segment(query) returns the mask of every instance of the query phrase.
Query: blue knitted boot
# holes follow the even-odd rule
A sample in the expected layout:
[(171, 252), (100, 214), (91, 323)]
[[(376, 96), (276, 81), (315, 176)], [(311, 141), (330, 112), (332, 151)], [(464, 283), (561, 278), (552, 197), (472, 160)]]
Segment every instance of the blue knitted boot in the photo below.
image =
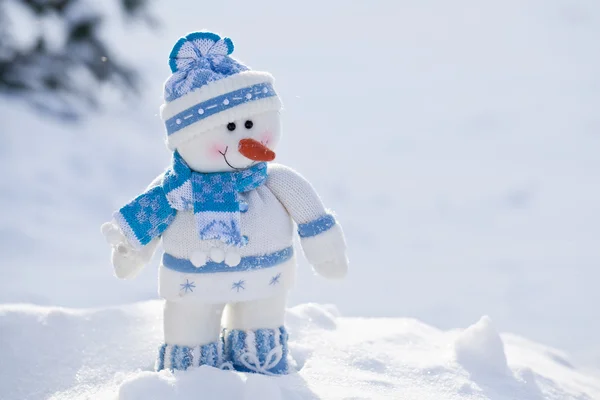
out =
[(269, 375), (277, 375), (286, 374), (290, 372), (288, 357), (288, 334), (284, 326), (274, 329), (260, 329), (251, 331), (233, 330), (224, 330), (225, 350), (225, 358), (232, 363), (235, 370), (243, 372), (254, 372)]
[(191, 347), (187, 346), (171, 345), (163, 344), (159, 349), (159, 353), (155, 368), (157, 372), (163, 369), (178, 370), (185, 370), (191, 367), (198, 367), (202, 365), (207, 365), (219, 368), (223, 367), (224, 362), (223, 355), (223, 343), (221, 339), (219, 341), (200, 346)]

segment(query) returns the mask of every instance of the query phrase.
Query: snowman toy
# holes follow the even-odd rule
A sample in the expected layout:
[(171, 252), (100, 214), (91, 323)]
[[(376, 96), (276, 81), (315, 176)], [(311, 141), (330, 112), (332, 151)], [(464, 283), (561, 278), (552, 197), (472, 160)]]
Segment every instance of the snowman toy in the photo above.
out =
[(310, 184), (293, 169), (272, 163), (281, 134), (280, 116), (281, 102), (273, 86), (273, 78), (269, 73), (255, 71), (230, 56), (234, 47), (231, 40), (209, 32), (194, 32), (178, 40), (170, 54), (169, 62), (172, 73), (164, 85), (165, 104), (161, 108), (161, 117), (166, 127), (168, 148), (173, 151), (172, 165), (149, 185), (145, 192), (114, 213), (113, 220), (102, 225), (102, 232), (112, 247), (112, 263), (118, 278), (132, 279), (151, 259), (160, 239), (164, 250), (159, 269), (159, 294), (164, 300), (164, 343), (159, 347), (156, 369), (184, 370), (204, 365), (274, 375), (293, 372), (288, 347), (288, 334), (284, 325), (286, 298), (295, 278), (296, 262), (293, 246), (294, 230), (298, 232), (305, 257), (319, 275), (333, 279), (345, 277), (348, 267), (345, 239), (341, 228), (332, 213), (326, 209)]

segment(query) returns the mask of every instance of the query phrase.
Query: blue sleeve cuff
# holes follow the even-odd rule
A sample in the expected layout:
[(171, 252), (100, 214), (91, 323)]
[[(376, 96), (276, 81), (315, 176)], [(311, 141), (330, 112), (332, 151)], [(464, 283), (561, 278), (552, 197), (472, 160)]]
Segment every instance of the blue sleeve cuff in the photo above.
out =
[(315, 236), (332, 228), (336, 223), (334, 216), (329, 214), (327, 214), (307, 223), (299, 224), (298, 229), (299, 236), (302, 238)]

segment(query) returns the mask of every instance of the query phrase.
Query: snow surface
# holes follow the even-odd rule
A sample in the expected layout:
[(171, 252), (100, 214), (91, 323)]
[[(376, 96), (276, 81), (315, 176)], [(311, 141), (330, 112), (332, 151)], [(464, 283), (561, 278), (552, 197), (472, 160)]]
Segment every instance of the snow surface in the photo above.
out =
[[(106, 38), (115, 44), (117, 53), (140, 68), (141, 98), (131, 101), (103, 87), (104, 110), (79, 121), (57, 121), (45, 117), (13, 98), (0, 98), (0, 169), (0, 303), (4, 303), (0, 325), (0, 399), (85, 397), (86, 391), (113, 390), (126, 378), (125, 397), (144, 392), (142, 380), (157, 391), (191, 391), (196, 381), (213, 382), (219, 374), (233, 391), (270, 390), (310, 390), (324, 398), (389, 395), (399, 388), (402, 394), (436, 398), (501, 398), (519, 392), (518, 399), (598, 397), (598, 370), (600, 366), (600, 184), (600, 2), (594, 0), (416, 1), (308, 1), (198, 2), (153, 2), (154, 12), (162, 21), (158, 32), (149, 32), (137, 23), (124, 27), (118, 18), (103, 26)], [(343, 315), (329, 331), (318, 322), (314, 330), (297, 327), (293, 336), (295, 355), (304, 367), (298, 377), (275, 380), (211, 371), (189, 372), (191, 378), (133, 374), (138, 367), (149, 371), (160, 336), (156, 286), (156, 261), (134, 281), (120, 281), (112, 276), (108, 248), (98, 230), (115, 209), (140, 192), (170, 161), (158, 112), (162, 83), (169, 73), (166, 57), (178, 36), (203, 27), (229, 35), (236, 43), (235, 55), (252, 67), (272, 72), (285, 105), (283, 116), (284, 137), (277, 152), (278, 161), (298, 169), (309, 179), (342, 222), (348, 239), (351, 272), (344, 282), (334, 283), (315, 277), (303, 260), (290, 303), (335, 303)], [(502, 343), (487, 318), (467, 330), (461, 340), (453, 329), (466, 327), (488, 314), (502, 333)], [(308, 306), (302, 306), (291, 313), (292, 319)], [(355, 317), (402, 317), (363, 320)], [(113, 2), (93, 2), (98, 8)], [(101, 307), (93, 312), (77, 307)]]
[(600, 383), (597, 378), (576, 366), (560, 351), (510, 335), (498, 336), (487, 317), (464, 331), (442, 331), (413, 319), (393, 318), (340, 318), (335, 307), (304, 304), (289, 309), (286, 322), (290, 330), (292, 354), (299, 369), (299, 373), (281, 377), (271, 377), (227, 371), (206, 367), (176, 373), (151, 371), (162, 333), (160, 328), (161, 306), (160, 301), (148, 301), (125, 306), (89, 310), (23, 305), (7, 305), (0, 307), (0, 336), (9, 339), (0, 341), (0, 354), (9, 355), (10, 363), (0, 363), (0, 375), (4, 384), (0, 386), (0, 398), (25, 400), (46, 398), (59, 400), (93, 399), (145, 400), (162, 399), (192, 400), (199, 399), (259, 399), (263, 400), (296, 399), (358, 399), (473, 400), (478, 399), (513, 400), (591, 399), (600, 397)]

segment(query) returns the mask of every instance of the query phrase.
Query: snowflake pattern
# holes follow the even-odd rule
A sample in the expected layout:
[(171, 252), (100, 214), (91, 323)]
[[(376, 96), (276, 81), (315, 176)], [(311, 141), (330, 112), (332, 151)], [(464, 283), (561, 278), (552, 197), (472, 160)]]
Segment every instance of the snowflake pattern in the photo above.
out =
[(245, 282), (244, 280), (240, 280), (238, 281), (233, 283), (231, 289), (232, 290), (236, 290), (239, 294), (240, 290), (245, 290)]
[(215, 193), (213, 197), (213, 201), (216, 203), (224, 203), (225, 201), (224, 194), (222, 193)]
[(192, 200), (186, 196), (181, 196), (180, 201), (182, 205), (184, 210), (188, 210), (193, 209), (193, 204), (194, 204)]
[(270, 281), (269, 285), (273, 286), (276, 285), (280, 283), (281, 273), (278, 273), (278, 274), (272, 277)]
[(136, 216), (137, 222), (141, 224), (147, 221), (148, 218), (146, 212), (142, 209), (138, 212), (137, 212), (135, 216)]
[(193, 291), (195, 288), (196, 287), (194, 281), (190, 282), (189, 279), (186, 279), (186, 282), (179, 285), (181, 286), (181, 290), (185, 292), (183, 293), (193, 292)]
[(152, 199), (150, 204), (149, 205), (149, 206), (153, 212), (154, 213), (155, 213), (159, 210), (161, 206), (160, 205), (160, 201), (159, 203), (158, 199), (154, 198), (155, 199)]

